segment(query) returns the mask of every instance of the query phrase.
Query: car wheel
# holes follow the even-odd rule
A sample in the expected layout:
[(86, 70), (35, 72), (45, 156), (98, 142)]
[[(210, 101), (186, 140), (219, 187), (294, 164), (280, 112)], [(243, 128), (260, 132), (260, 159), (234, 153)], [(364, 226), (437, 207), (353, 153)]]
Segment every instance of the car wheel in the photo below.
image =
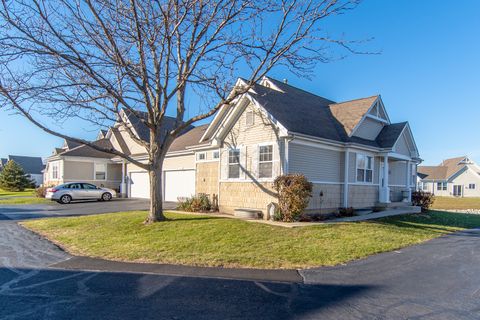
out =
[(60, 202), (60, 203), (65, 204), (67, 204), (71, 202), (72, 201), (72, 197), (69, 195), (63, 195), (62, 197), (61, 195)]
[(106, 193), (102, 194), (101, 200), (106, 201), (110, 201), (112, 199), (112, 195), (109, 193)]

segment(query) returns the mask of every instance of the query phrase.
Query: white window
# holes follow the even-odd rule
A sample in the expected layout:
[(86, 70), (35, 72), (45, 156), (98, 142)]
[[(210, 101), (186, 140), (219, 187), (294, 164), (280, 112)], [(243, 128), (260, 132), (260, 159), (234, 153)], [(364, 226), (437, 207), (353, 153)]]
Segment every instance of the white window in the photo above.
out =
[(437, 190), (440, 191), (446, 191), (447, 189), (447, 182), (438, 182), (437, 185)]
[(219, 159), (220, 154), (218, 150), (217, 151), (213, 151), (212, 155), (213, 159)]
[(423, 185), (423, 189), (424, 191), (428, 190), (428, 184), (424, 182)]
[(240, 177), (240, 150), (238, 149), (231, 149), (230, 151), (229, 149), (228, 162), (228, 178), (231, 179), (235, 179)]
[(273, 174), (273, 146), (271, 145), (267, 145), (263, 146), (259, 146), (259, 178), (271, 178)]
[(469, 189), (476, 189), (476, 184), (469, 184)]
[(356, 177), (356, 181), (359, 182), (372, 183), (373, 181), (373, 158), (370, 156), (365, 155), (361, 154), (357, 154), (356, 161), (356, 166), (357, 170)]
[(106, 164), (102, 163), (95, 163), (95, 180), (106, 180)]
[(206, 159), (206, 153), (204, 152), (200, 152), (202, 153), (197, 153), (197, 161), (205, 161)]
[(255, 116), (253, 111), (247, 111), (246, 114), (246, 126), (253, 126), (254, 124), (254, 122)]
[(59, 179), (59, 164), (57, 163), (52, 163), (51, 165), (52, 169), (51, 174), (52, 179)]
[(411, 164), (411, 185), (415, 185), (415, 182), (417, 178), (416, 167), (416, 165), (415, 164)]

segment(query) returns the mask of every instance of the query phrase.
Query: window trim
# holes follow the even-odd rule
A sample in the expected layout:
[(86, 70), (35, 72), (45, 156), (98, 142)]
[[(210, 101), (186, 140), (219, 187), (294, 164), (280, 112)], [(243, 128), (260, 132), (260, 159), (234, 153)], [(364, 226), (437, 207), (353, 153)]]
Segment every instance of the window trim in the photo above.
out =
[[(469, 183), (469, 189), (472, 190), (476, 190), (476, 184), (474, 183)], [(473, 185), (473, 189), (472, 187)]]
[[(107, 174), (107, 163), (99, 162), (95, 162), (94, 165), (94, 173), (93, 180), (96, 181), (105, 181), (108, 179)], [(103, 172), (105, 176), (104, 179), (97, 179), (97, 171), (98, 173)], [(99, 171), (97, 170), (97, 166), (103, 166), (104, 170), (105, 171)]]
[[(254, 111), (250, 110), (247, 110), (245, 113), (245, 126), (248, 127), (254, 126), (255, 122), (255, 115)], [(251, 115), (251, 123), (248, 122), (250, 113)]]
[(60, 178), (60, 162), (56, 161), (50, 163), (51, 167), (51, 179), (54, 180), (59, 180)]
[[(207, 161), (207, 153), (205, 152), (197, 152), (195, 158), (197, 162), (202, 162)], [(201, 159), (199, 158), (201, 154), (202, 155), (204, 156), (204, 159)]]
[(216, 150), (212, 151), (212, 158), (213, 160), (217, 160), (220, 159), (220, 152), (219, 150)]
[[(437, 183), (436, 187), (437, 191), (448, 191), (448, 182), (437, 182)], [(439, 185), (441, 185), (441, 188), (439, 188)]]
[[(374, 165), (375, 160), (373, 155), (371, 155), (364, 153), (356, 153), (355, 160), (355, 179), (356, 183), (367, 184), (373, 184), (374, 180), (374, 171), (375, 163)], [(365, 166), (364, 168), (359, 168), (358, 163), (358, 160), (359, 156), (365, 157)], [(363, 169), (364, 171), (364, 178), (362, 182), (358, 178), (358, 171), (359, 169)], [(371, 181), (367, 181), (367, 170), (370, 170), (372, 173), (372, 177)], [(368, 158), (371, 158), (371, 169), (367, 169)]]
[[(257, 164), (257, 175), (258, 179), (263, 179), (268, 180), (273, 178), (274, 174), (274, 147), (273, 143), (264, 143), (266, 144), (261, 144), (257, 146), (257, 160), (256, 158)], [(270, 176), (268, 177), (260, 177), (260, 164), (262, 164), (263, 163), (271, 163), (271, 169)], [(271, 147), (271, 160), (269, 161), (261, 161), (260, 158), (261, 153), (260, 151), (262, 147)]]
[[(230, 148), (226, 150), (228, 150), (227, 159), (227, 179), (230, 180), (239, 180), (241, 177), (241, 147), (238, 147), (234, 148)], [(239, 168), (238, 173), (238, 177), (230, 177), (230, 167), (233, 165), (238, 165)], [(236, 163), (230, 163), (230, 152), (232, 152), (233, 151), (238, 151), (238, 162)]]

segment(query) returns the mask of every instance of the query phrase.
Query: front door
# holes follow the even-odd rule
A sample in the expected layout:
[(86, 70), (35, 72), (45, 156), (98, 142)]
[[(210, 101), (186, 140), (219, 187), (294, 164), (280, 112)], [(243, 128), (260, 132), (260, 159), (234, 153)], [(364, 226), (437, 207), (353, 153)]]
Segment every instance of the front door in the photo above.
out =
[(461, 185), (454, 185), (453, 188), (453, 195), (458, 197), (462, 196), (463, 192), (462, 193), (463, 189), (463, 186)]

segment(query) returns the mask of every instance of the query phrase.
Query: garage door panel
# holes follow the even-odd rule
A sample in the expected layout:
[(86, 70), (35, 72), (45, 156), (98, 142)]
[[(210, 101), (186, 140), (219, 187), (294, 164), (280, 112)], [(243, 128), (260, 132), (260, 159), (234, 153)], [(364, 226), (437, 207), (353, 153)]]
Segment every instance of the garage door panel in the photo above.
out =
[(146, 198), (146, 199), (150, 198), (150, 184), (148, 172), (144, 171), (146, 172), (131, 172), (130, 175), (130, 197), (135, 198)]
[(195, 194), (195, 170), (183, 170), (181, 171), (165, 171), (165, 201), (178, 201), (178, 197), (190, 197)]

